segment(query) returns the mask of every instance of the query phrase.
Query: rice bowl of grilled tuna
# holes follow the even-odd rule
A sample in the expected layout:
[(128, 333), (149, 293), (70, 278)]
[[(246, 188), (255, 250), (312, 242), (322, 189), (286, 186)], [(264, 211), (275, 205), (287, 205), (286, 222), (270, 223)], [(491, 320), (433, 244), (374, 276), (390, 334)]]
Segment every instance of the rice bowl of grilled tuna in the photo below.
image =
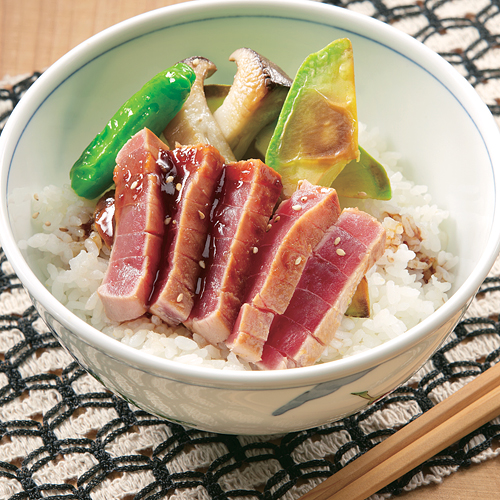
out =
[[(497, 177), (500, 166), (500, 133), (489, 111), (470, 85), (444, 60), (413, 39), (380, 22), (343, 9), (300, 0), (242, 1), (208, 0), (159, 9), (116, 25), (72, 50), (39, 78), (15, 109), (1, 137), (1, 242), (8, 258), (45, 323), (77, 361), (109, 389), (151, 413), (202, 430), (243, 434), (273, 434), (319, 426), (360, 410), (408, 379), (434, 352), (453, 329), (491, 267), (499, 251), (500, 233)], [(168, 91), (157, 91), (160, 80), (169, 84)]]

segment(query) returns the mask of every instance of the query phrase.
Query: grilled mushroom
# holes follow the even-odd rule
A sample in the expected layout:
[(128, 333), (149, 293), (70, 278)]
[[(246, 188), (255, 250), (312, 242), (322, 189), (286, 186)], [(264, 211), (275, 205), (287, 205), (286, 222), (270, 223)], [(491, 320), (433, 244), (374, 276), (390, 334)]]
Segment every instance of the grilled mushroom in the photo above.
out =
[(242, 158), (251, 143), (259, 131), (278, 116), (292, 81), (282, 69), (252, 49), (246, 48), (239, 48), (228, 59), (237, 63), (237, 72), (228, 94), (223, 103), (214, 113), (214, 117), (218, 123), (228, 143), (237, 159)]
[(171, 148), (177, 143), (182, 145), (209, 144), (217, 149), (227, 162), (235, 161), (235, 157), (211, 111), (208, 107), (204, 90), (204, 80), (212, 75), (217, 69), (216, 65), (208, 59), (201, 57), (191, 57), (182, 61), (195, 69), (196, 79), (192, 86), (190, 95), (179, 112), (164, 130), (164, 136)]

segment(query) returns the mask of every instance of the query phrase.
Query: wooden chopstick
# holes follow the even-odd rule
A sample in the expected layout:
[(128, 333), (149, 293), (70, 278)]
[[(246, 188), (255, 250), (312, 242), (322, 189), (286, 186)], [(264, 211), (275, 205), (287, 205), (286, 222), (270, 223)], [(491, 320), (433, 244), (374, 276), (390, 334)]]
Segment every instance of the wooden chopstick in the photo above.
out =
[(452, 444), (500, 414), (500, 363), (497, 363), (450, 396), (386, 439), (301, 497), (301, 500), (363, 500)]

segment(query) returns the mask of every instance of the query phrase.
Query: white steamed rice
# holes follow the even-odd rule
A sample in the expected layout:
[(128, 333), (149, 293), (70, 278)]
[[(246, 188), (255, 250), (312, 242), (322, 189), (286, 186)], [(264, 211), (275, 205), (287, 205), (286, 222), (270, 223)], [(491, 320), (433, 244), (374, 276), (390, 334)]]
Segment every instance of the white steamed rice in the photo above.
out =
[[(390, 178), (393, 194), (391, 201), (363, 200), (350, 200), (351, 204), (370, 213), (379, 219), (387, 231), (387, 247), (384, 255), (367, 274), (372, 312), (370, 318), (360, 319), (345, 317), (334, 339), (324, 352), (319, 363), (353, 355), (379, 345), (402, 334), (431, 314), (445, 302), (453, 280), (453, 269), (459, 259), (445, 250), (447, 238), (440, 226), (448, 216), (448, 212), (431, 203), (431, 197), (425, 186), (415, 184), (404, 178), (397, 166), (399, 155), (386, 150), (376, 130), (367, 131), (360, 125), (360, 144), (385, 165)], [(156, 317), (139, 319), (121, 324), (114, 323), (106, 317), (97, 292), (107, 267), (109, 253), (95, 232), (86, 240), (84, 225), (89, 223), (94, 209), (93, 204), (76, 196), (69, 186), (48, 186), (40, 192), (28, 194), (32, 199), (34, 235), (19, 245), (23, 248), (35, 249), (39, 254), (40, 266), (45, 272), (45, 284), (55, 297), (78, 316), (106, 334), (130, 346), (164, 358), (195, 365), (234, 370), (252, 369), (224, 347), (220, 349), (208, 344), (198, 335), (193, 335), (183, 327), (169, 327)], [(21, 201), (22, 196), (14, 196)]]

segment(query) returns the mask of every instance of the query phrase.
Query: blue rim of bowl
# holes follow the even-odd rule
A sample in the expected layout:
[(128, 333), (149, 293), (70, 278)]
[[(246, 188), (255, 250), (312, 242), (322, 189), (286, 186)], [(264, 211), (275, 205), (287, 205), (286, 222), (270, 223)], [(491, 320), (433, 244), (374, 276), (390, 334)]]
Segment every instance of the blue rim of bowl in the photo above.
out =
[[(81, 59), (104, 39), (112, 40), (127, 32), (131, 26), (150, 23), (154, 17), (168, 22), (167, 17), (194, 12), (198, 14), (196, 19), (166, 25), (146, 31), (110, 46), (68, 73), (49, 91), (24, 123), (19, 139), (44, 101), (66, 80), (96, 58), (126, 43), (158, 31), (189, 23), (232, 17), (269, 17), (316, 24), (354, 34), (383, 46), (422, 68), (440, 83), (464, 109), (478, 131), (489, 154), (496, 193), (498, 189), (496, 181), (491, 148), (494, 140), (500, 138), (491, 114), (484, 103), (466, 81), (441, 57), (411, 37), (375, 19), (341, 8), (305, 0), (200, 0), (161, 8), (122, 22), (103, 31), (76, 47), (51, 66), (27, 92), (12, 114), (0, 138), (0, 145), (6, 143), (18, 120), (22, 122), (22, 115), (36, 89), (40, 88), (58, 71), (63, 71), (65, 62), (74, 57)], [(479, 287), (489, 271), (500, 248), (500, 229), (493, 232), (500, 224), (495, 223), (500, 216), (495, 202), (495, 216), (487, 245), (472, 274), (441, 308), (440, 320), (435, 319), (436, 312), (404, 334), (381, 345), (350, 357), (309, 367), (280, 371), (231, 371), (229, 378), (226, 371), (188, 365), (147, 354), (123, 344), (95, 329), (72, 313), (48, 293), (29, 268), (18, 248), (11, 232), (1, 235), (3, 247), (18, 276), (34, 298), (70, 331), (72, 323), (78, 326), (81, 340), (108, 356), (146, 373), (195, 385), (245, 390), (300, 387), (374, 367), (406, 350), (419, 341), (429, 331), (439, 327), (462, 309)], [(274, 9), (285, 6), (297, 8), (297, 13), (284, 15), (259, 13), (219, 14), (204, 18), (201, 13), (229, 9)], [(375, 38), (373, 32), (382, 28), (381, 38), (396, 38), (401, 45), (399, 50)], [(478, 117), (476, 121), (455, 93), (462, 92), (462, 96), (474, 102), (469, 106)], [(371, 36), (341, 25), (341, 20), (367, 29)], [(426, 57), (426, 64), (404, 53), (418, 48), (421, 58)], [(8, 207), (1, 204), (2, 218), (9, 227)], [(446, 83), (436, 75), (436, 71), (444, 73)], [(8, 172), (17, 147), (17, 142), (9, 161)], [(496, 155), (500, 161), (500, 151), (497, 146)]]

